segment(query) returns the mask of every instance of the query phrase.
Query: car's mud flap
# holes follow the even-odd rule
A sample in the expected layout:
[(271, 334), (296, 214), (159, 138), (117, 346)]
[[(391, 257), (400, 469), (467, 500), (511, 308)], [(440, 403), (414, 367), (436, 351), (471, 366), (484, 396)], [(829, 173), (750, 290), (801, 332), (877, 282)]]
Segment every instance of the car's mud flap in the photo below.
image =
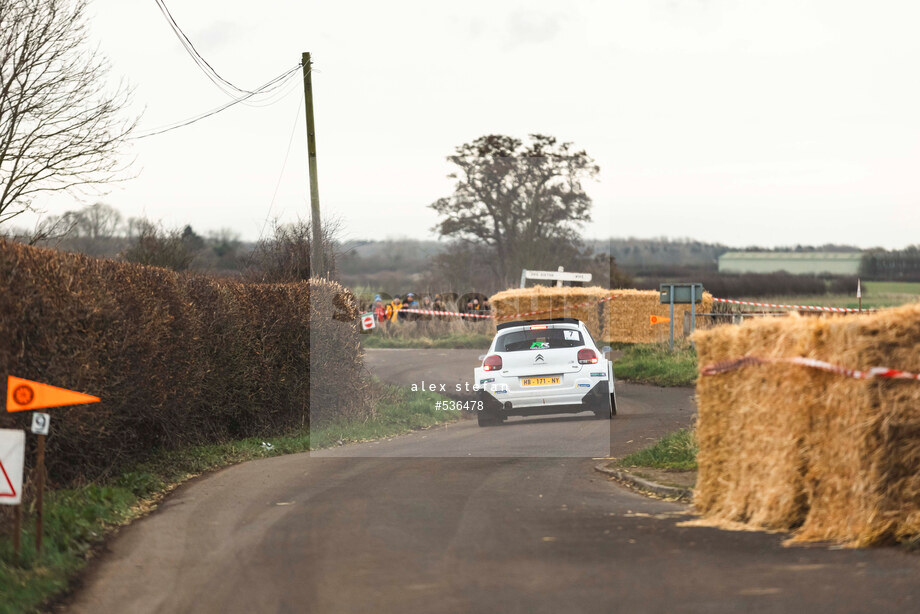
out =
[(584, 407), (593, 409), (600, 406), (601, 407), (607, 406), (610, 401), (609, 392), (609, 386), (607, 381), (603, 381), (594, 386), (581, 400)]

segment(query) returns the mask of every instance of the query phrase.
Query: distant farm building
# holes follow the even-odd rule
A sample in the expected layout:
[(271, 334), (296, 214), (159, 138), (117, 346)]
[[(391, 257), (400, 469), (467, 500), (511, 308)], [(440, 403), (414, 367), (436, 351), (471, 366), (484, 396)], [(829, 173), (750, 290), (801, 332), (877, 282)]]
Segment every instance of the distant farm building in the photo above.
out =
[(726, 252), (718, 258), (718, 269), (720, 273), (770, 273), (783, 271), (793, 274), (817, 274), (854, 275), (858, 273), (862, 257), (861, 252)]

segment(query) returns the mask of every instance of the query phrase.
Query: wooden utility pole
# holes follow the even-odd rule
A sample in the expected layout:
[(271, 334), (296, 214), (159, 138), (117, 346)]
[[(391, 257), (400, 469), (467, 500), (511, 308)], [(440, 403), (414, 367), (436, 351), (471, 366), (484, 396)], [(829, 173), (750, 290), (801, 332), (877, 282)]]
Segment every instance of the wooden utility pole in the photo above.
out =
[(21, 536), (22, 510), (22, 505), (20, 504), (15, 506), (14, 513), (14, 531), (13, 538), (14, 558), (14, 562), (18, 563), (19, 561)]
[(45, 478), (45, 435), (39, 434), (37, 437), (37, 448), (36, 477), (36, 513), (35, 544), (36, 556), (39, 557), (41, 552), (43, 537), (43, 501)]
[(311, 54), (305, 51), (302, 55), (302, 66), (304, 82), (307, 134), (309, 171), (311, 198), (311, 215), (312, 237), (311, 262), (311, 276), (325, 276), (324, 257), (322, 239), (322, 231), (318, 187), (315, 136), (315, 129), (313, 111), (313, 102), (311, 68)]

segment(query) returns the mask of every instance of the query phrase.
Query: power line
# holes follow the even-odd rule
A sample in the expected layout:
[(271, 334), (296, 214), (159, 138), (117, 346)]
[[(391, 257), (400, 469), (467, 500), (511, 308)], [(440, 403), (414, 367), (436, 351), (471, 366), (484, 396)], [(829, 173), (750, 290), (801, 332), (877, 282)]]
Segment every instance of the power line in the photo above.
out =
[(256, 89), (241, 98), (235, 99), (208, 112), (158, 128), (153, 129), (151, 131), (132, 138), (137, 140), (165, 133), (192, 124), (221, 112), (260, 93), (265, 93), (273, 91), (280, 87), (293, 75), (302, 68), (299, 64), (288, 70)]
[(304, 101), (304, 97), (302, 96), (298, 105), (287, 148), (282, 165), (269, 207), (259, 235), (259, 241), (261, 241), (266, 226), (270, 218), (273, 208), (283, 176), (289, 156), (293, 140), (300, 117), (301, 107)]
[(184, 32), (172, 16), (166, 5), (164, 0), (154, 0), (182, 45), (193, 60), (211, 81), (220, 89), (229, 95), (235, 97), (241, 94), (245, 95), (255, 93), (237, 86), (221, 76), (197, 50)]
[(219, 74), (207, 60), (202, 56), (174, 18), (163, 0), (154, 0), (172, 30), (185, 50), (200, 69), (223, 93), (249, 106), (267, 106), (274, 102), (267, 99), (254, 99), (252, 103), (246, 102), (253, 96), (257, 94), (269, 94), (277, 88), (249, 90), (239, 87)]

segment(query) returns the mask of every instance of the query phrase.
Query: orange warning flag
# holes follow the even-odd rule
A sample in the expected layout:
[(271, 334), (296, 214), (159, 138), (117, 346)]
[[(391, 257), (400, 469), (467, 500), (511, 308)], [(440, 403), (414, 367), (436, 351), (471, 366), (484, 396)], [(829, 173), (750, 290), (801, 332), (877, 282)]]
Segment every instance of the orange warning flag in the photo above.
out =
[(16, 377), (8, 376), (7, 399), (7, 411), (11, 412), (32, 410), (51, 407), (99, 402), (101, 398)]
[(670, 317), (662, 316), (650, 315), (650, 325), (653, 325), (661, 323), (666, 323), (670, 322)]

